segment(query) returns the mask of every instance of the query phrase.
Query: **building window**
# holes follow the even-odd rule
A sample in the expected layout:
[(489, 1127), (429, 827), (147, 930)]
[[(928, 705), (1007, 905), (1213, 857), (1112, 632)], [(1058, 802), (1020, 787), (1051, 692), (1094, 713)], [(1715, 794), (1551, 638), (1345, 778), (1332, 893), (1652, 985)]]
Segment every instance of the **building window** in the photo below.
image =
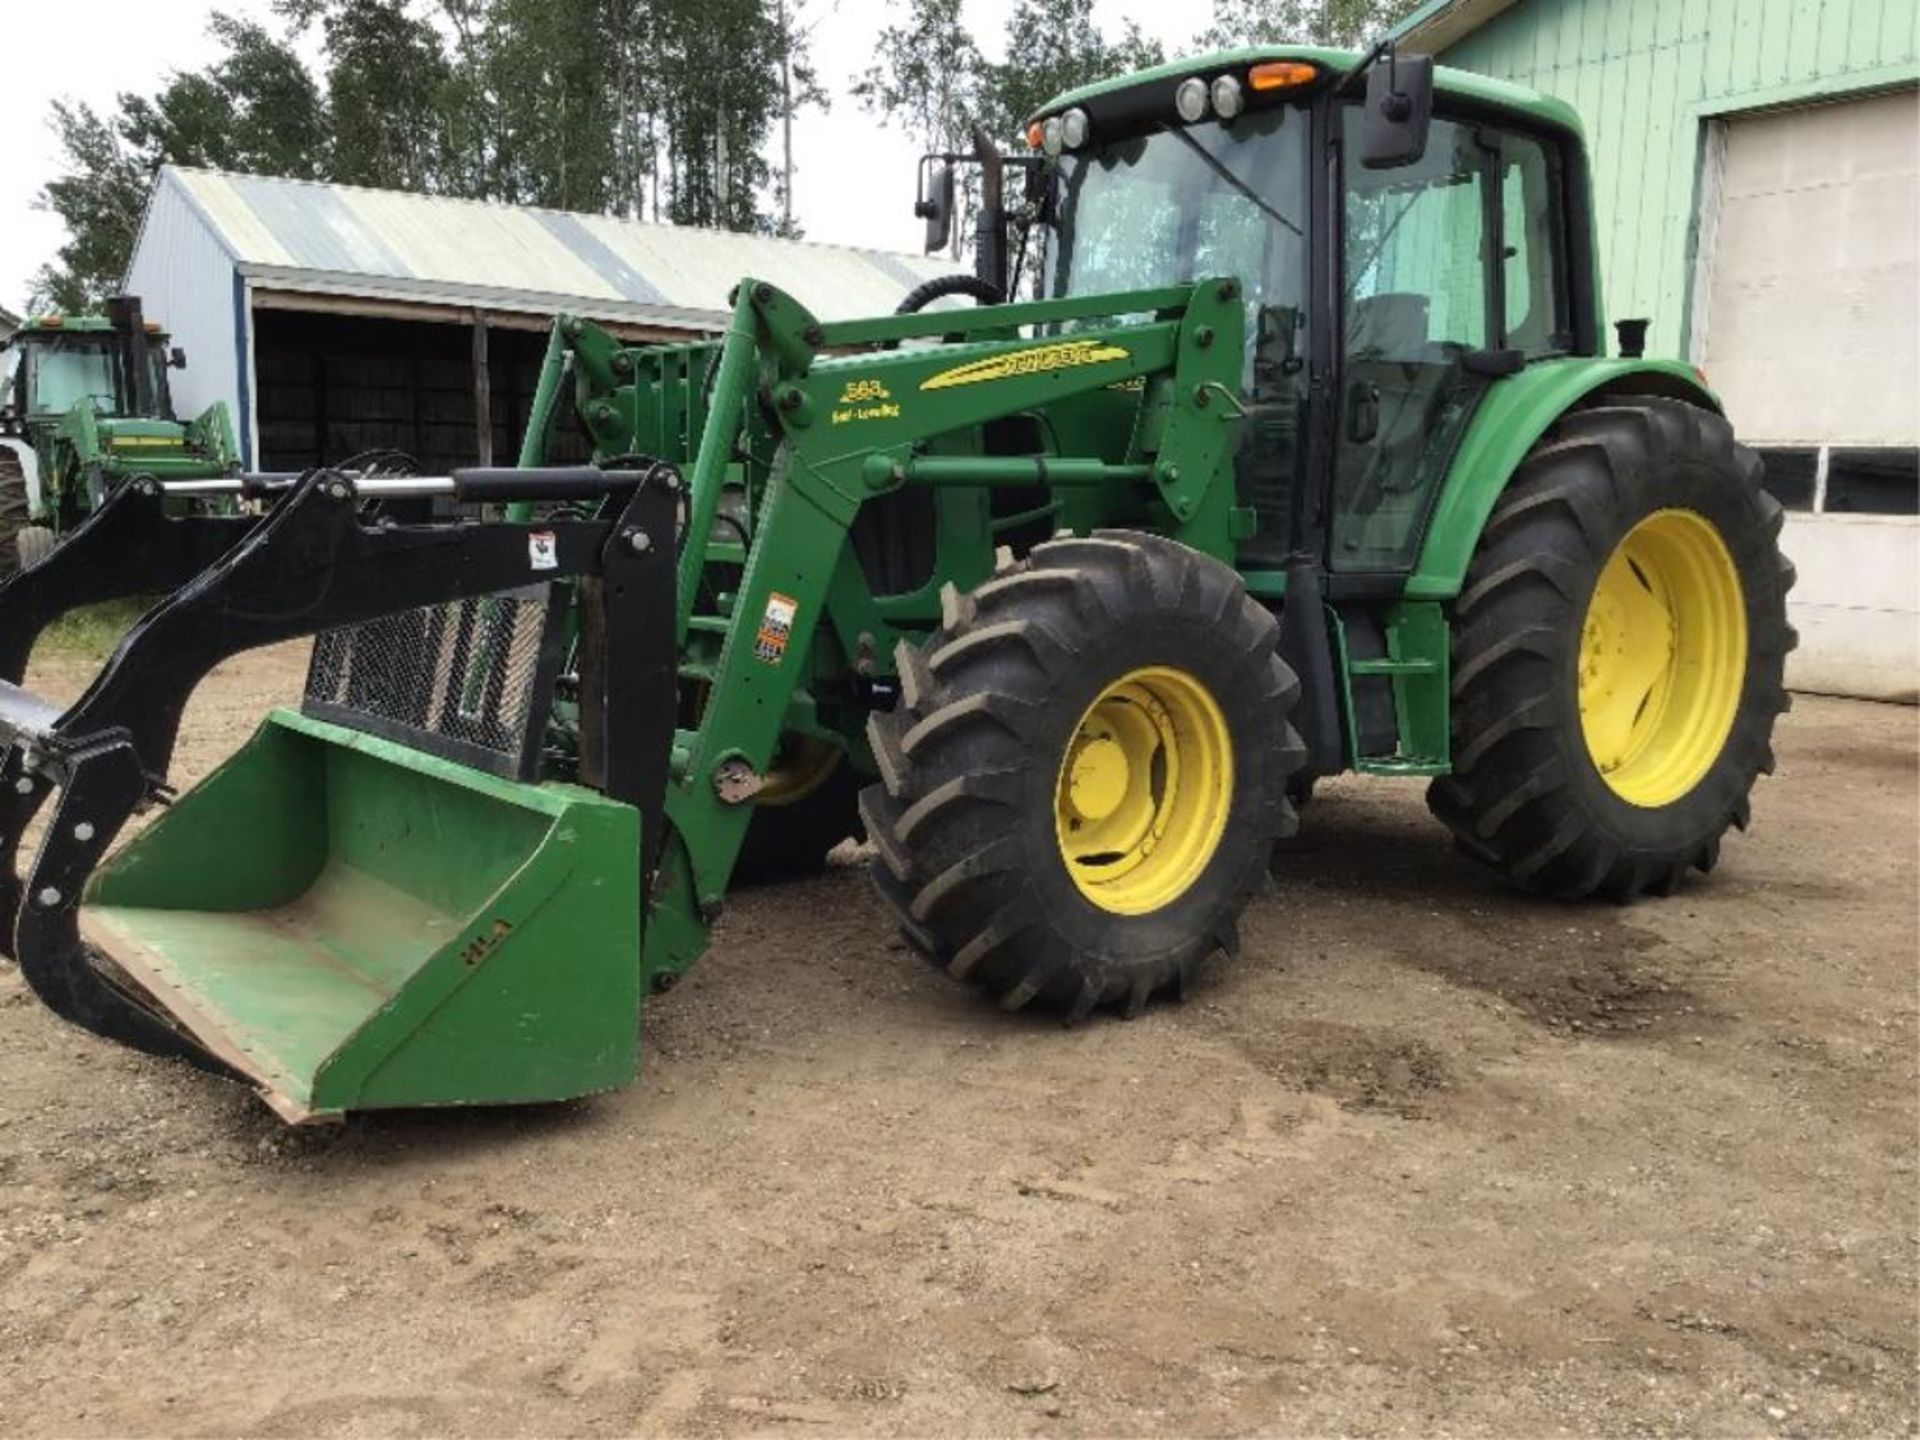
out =
[(1790, 511), (1809, 513), (1920, 516), (1920, 449), (1908, 447), (1761, 446), (1755, 447), (1765, 464), (1764, 488)]
[(1813, 511), (1816, 499), (1819, 450), (1814, 448), (1785, 448), (1757, 447), (1765, 467), (1763, 486), (1788, 511)]
[(1828, 513), (1850, 513), (1896, 515), (1920, 515), (1920, 448), (1836, 448), (1829, 450), (1823, 510)]

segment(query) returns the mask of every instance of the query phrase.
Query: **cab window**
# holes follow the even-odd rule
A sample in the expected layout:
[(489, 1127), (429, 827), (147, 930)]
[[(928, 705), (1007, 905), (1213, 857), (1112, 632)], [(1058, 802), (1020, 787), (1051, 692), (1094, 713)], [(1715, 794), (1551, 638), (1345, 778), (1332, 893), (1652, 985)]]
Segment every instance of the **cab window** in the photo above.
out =
[(90, 402), (96, 413), (113, 413), (117, 403), (112, 349), (104, 339), (61, 338), (37, 343), (29, 353), (30, 407), (35, 414), (62, 414), (80, 401)]
[(1359, 110), (1345, 110), (1341, 314), (1342, 381), (1330, 563), (1336, 570), (1385, 571), (1407, 569), (1415, 559), (1429, 509), (1467, 424), (1488, 385), (1491, 352), (1517, 348), (1527, 359), (1569, 350), (1560, 175), (1552, 146), (1532, 137), (1468, 121), (1435, 117), (1424, 157), (1414, 165), (1375, 172), (1358, 164)]

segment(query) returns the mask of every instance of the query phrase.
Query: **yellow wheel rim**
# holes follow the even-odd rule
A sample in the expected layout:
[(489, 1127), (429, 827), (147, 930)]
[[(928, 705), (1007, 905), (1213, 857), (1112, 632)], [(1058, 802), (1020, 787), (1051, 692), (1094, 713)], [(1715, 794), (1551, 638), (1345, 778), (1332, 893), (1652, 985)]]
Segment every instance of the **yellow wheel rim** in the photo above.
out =
[(1055, 818), (1060, 853), (1076, 886), (1091, 902), (1112, 913), (1138, 915), (1162, 908), (1186, 891), (1207, 867), (1225, 830), (1232, 788), (1232, 748), (1224, 717), (1208, 690), (1191, 675), (1170, 667), (1135, 669), (1105, 689), (1084, 712), (1068, 746), (1056, 781)]
[(777, 807), (796, 803), (814, 792), (831, 776), (842, 760), (843, 752), (836, 746), (816, 736), (790, 736), (783, 742), (766, 774), (764, 785), (754, 798), (757, 805), (764, 807)]
[(1631, 804), (1651, 808), (1673, 803), (1697, 785), (1716, 761), (1731, 730), (1744, 684), (1748, 640), (1744, 599), (1737, 570), (1721, 535), (1705, 518), (1690, 510), (1664, 509), (1645, 516), (1618, 544), (1599, 577), (1584, 619), (1578, 659), (1578, 702), (1585, 741), (1594, 764), (1613, 791)]

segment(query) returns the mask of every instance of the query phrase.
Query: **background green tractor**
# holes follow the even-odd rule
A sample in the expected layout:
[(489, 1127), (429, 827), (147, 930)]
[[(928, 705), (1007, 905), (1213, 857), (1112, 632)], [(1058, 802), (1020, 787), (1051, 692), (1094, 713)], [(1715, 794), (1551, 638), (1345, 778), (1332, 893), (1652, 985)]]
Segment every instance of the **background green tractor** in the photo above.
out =
[(60, 535), (91, 513), (112, 489), (135, 473), (178, 480), (224, 476), (237, 469), (237, 452), (228, 408), (220, 402), (186, 423), (173, 415), (167, 370), (185, 365), (185, 356), (157, 326), (145, 322), (136, 297), (110, 298), (104, 316), (44, 316), (26, 321), (0, 352), (0, 570), (35, 563), (50, 551)]
[[(170, 590), (67, 712), (0, 684), (0, 838), (11, 851), (51, 786), (61, 794), (30, 873), (0, 900), (24, 977), (52, 1007), (101, 1033), (243, 1076), (293, 1120), (377, 1106), (559, 1098), (632, 1077), (639, 1002), (694, 964), (739, 877), (809, 868), (864, 822), (878, 891), (913, 947), (1006, 1008), (1133, 1012), (1239, 946), (1237, 923), (1315, 776), (1428, 776), (1432, 807), (1471, 855), (1546, 896), (1632, 898), (1712, 867), (1770, 754), (1788, 648), (1780, 510), (1694, 370), (1606, 347), (1586, 157), (1576, 116), (1557, 102), (1412, 57), (1281, 47), (1202, 56), (1068, 94), (1035, 116), (1020, 203), (1005, 205), (1003, 161), (983, 147), (981, 274), (957, 283), (979, 306), (826, 324), (768, 283), (741, 281), (722, 341), (637, 348), (578, 318), (555, 325), (519, 469), (397, 479), (335, 471), (233, 480), (264, 518), (167, 519), (167, 483), (127, 484), (52, 559), (0, 588), (0, 674), (15, 679), (35, 627), (66, 604), (164, 579)], [(133, 808), (160, 792), (186, 692), (227, 653), (320, 632), (306, 698), (99, 868)], [(546, 468), (545, 438), (569, 390), (599, 468)], [(950, 212), (951, 160), (920, 195), (936, 233)], [(506, 507), (482, 524), (422, 509), (444, 498)], [(1038, 267), (1040, 300), (994, 304), (1020, 289), (1021, 254)]]

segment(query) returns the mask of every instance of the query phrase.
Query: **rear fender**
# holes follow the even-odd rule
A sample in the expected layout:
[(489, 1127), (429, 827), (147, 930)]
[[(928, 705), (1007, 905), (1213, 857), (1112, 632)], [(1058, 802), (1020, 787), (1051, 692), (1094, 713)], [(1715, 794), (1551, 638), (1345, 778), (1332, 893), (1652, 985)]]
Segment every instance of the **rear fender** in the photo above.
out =
[(1720, 413), (1720, 403), (1691, 366), (1674, 360), (1599, 360), (1574, 358), (1534, 364), (1494, 386), (1482, 403), (1455, 457), (1431, 519), (1417, 564), (1407, 586), (1407, 599), (1444, 600), (1457, 596), (1484, 525), (1515, 470), (1535, 443), (1570, 407), (1606, 394), (1651, 394), (1684, 400)]

